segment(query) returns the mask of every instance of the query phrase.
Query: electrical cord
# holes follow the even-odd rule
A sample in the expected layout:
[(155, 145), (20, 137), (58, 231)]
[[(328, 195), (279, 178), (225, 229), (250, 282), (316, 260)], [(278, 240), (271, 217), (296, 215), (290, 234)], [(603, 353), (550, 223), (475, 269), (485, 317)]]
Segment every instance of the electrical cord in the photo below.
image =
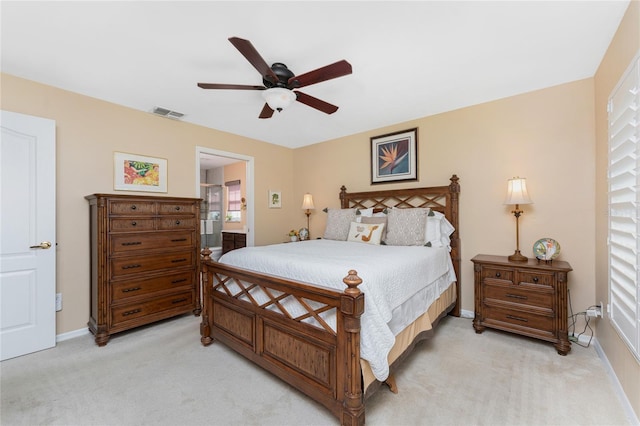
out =
[[(568, 327), (569, 335), (569, 340), (574, 343), (581, 347), (588, 348), (593, 338), (593, 330), (590, 325), (591, 317), (587, 316), (586, 310), (574, 314), (573, 311), (570, 292), (569, 289), (567, 291), (569, 304), (570, 314), (568, 319), (571, 321)], [(580, 315), (584, 316), (585, 326), (583, 330), (576, 335), (575, 332), (576, 323), (577, 319)], [(587, 332), (587, 328), (590, 332), (589, 341), (585, 344), (581, 344), (579, 341), (580, 337)], [(598, 307), (595, 305), (593, 305), (589, 307), (588, 306), (587, 310), (593, 308)]]

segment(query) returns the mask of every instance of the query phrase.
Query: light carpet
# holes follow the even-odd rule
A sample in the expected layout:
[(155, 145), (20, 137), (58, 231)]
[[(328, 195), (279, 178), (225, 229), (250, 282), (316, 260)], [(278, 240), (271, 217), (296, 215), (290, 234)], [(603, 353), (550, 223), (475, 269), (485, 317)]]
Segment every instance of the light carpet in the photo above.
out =
[[(0, 363), (1, 401), (0, 424), (13, 425), (335, 425), (339, 422), (324, 408), (219, 343), (204, 348), (199, 341), (199, 317), (184, 316), (113, 336), (106, 347), (97, 347), (90, 335), (61, 342), (54, 348)], [(630, 425), (603, 364), (593, 347), (585, 348), (573, 344), (568, 357), (558, 355), (552, 344), (492, 330), (479, 335), (474, 332), (470, 319), (447, 317), (440, 324), (433, 339), (420, 343), (396, 375), (400, 394), (393, 394), (383, 387), (367, 401), (366, 423), (372, 425)]]

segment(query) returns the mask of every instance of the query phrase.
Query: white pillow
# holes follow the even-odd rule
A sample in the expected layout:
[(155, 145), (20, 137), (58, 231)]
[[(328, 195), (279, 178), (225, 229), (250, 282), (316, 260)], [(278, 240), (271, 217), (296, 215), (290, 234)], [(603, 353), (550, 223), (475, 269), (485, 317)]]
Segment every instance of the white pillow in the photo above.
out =
[(406, 246), (420, 246), (425, 244), (425, 240), (428, 208), (394, 208), (389, 210), (387, 217), (387, 233), (385, 242), (387, 245)]
[(363, 243), (379, 245), (380, 244), (382, 235), (385, 225), (384, 223), (370, 224), (355, 222), (351, 222), (347, 240), (348, 241), (361, 242)]
[(350, 227), (350, 223), (356, 220), (356, 209), (327, 209), (328, 216), (323, 239), (346, 241), (347, 239)]
[(431, 210), (430, 211), (427, 217), (427, 222), (425, 236), (425, 244), (434, 247), (446, 247), (450, 246), (450, 236), (455, 229), (452, 224), (448, 221), (443, 213)]
[(366, 209), (356, 209), (356, 222), (362, 222), (361, 218), (364, 217), (372, 217), (373, 213), (373, 208), (368, 208)]

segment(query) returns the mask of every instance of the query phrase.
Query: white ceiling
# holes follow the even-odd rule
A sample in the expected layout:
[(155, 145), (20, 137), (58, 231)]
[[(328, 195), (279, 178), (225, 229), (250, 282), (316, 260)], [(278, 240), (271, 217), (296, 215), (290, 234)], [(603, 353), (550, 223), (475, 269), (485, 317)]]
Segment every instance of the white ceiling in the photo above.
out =
[[(1, 68), (3, 72), (144, 111), (151, 111), (155, 105), (183, 113), (185, 121), (288, 147), (299, 147), (509, 96), (593, 76), (630, 1), (358, 1), (236, 2), (208, 1), (17, 2), (1, 1)], [(233, 36), (249, 39), (267, 63), (283, 62), (298, 75), (346, 58), (352, 65), (354, 74), (303, 88), (303, 92), (341, 107), (335, 114), (327, 115), (298, 102), (267, 120), (257, 119), (264, 103), (261, 91), (205, 90), (196, 87), (197, 82), (262, 85), (261, 76), (227, 39)]]

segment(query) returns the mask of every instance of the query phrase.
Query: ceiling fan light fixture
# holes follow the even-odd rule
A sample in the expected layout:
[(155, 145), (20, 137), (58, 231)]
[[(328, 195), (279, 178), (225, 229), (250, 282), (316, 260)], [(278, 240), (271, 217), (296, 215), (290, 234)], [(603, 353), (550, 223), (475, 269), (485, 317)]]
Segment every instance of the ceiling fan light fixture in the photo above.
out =
[(270, 108), (275, 111), (281, 111), (286, 108), (295, 100), (296, 100), (296, 96), (294, 92), (288, 89), (279, 87), (269, 88), (263, 92), (263, 96)]

